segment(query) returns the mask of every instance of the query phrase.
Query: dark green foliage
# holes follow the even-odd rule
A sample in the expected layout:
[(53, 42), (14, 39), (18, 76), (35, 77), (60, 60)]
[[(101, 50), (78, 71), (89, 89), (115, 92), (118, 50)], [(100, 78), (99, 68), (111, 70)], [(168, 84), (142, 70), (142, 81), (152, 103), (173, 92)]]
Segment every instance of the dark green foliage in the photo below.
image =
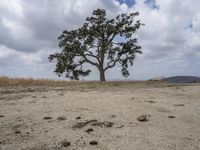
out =
[[(128, 68), (130, 64), (132, 66), (137, 53), (142, 54), (141, 47), (137, 43), (137, 39), (132, 36), (140, 27), (142, 25), (139, 21), (135, 21), (134, 17), (140, 14), (137, 12), (129, 14), (121, 14), (112, 19), (106, 19), (106, 11), (101, 9), (93, 10), (93, 14), (91, 17), (87, 17), (85, 22), (83, 26), (76, 30), (68, 31), (65, 30), (58, 38), (59, 42), (59, 47), (63, 50), (59, 53), (53, 54), (48, 57), (50, 61), (56, 59), (57, 61), (55, 72), (60, 76), (61, 74), (66, 73), (66, 77), (78, 80), (80, 76), (87, 76), (92, 71), (88, 69), (86, 70), (83, 69), (83, 64), (88, 63), (92, 65), (97, 67), (100, 73), (100, 80), (105, 82), (105, 71), (113, 67), (118, 63), (122, 68), (122, 75), (126, 78), (129, 74)], [(114, 41), (116, 37), (121, 37), (125, 40), (119, 41)]]

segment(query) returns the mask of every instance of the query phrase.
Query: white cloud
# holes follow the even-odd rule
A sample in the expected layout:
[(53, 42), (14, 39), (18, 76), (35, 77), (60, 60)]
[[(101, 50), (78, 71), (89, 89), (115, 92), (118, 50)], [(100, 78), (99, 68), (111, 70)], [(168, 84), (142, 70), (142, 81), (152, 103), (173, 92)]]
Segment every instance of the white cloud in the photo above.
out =
[[(126, 4), (121, 4), (114, 0), (109, 1), (105, 0), (95, 0), (91, 1), (87, 0), (60, 0), (59, 2), (55, 0), (50, 1), (46, 0), (39, 0), (35, 1), (27, 0), (1, 0), (0, 7), (0, 28), (1, 32), (0, 37), (0, 74), (25, 76), (44, 77), (56, 77), (53, 73), (54, 65), (49, 63), (47, 59), (48, 55), (58, 50), (57, 43), (58, 45), (57, 38), (64, 28), (70, 30), (79, 27), (87, 16), (91, 15), (92, 10), (100, 7), (106, 9), (109, 17), (115, 16), (119, 13), (126, 12), (139, 11), (140, 13), (139, 19), (146, 24), (137, 33), (138, 41), (142, 46), (144, 55), (139, 55), (133, 68), (130, 68), (131, 75), (128, 79), (147, 79), (156, 76), (167, 76), (180, 74), (199, 75), (200, 61), (199, 63), (200, 53), (200, 15), (199, 11), (200, 7), (200, 1), (194, 0), (155, 0), (157, 9), (153, 9), (143, 2), (146, 0), (136, 0), (136, 4), (129, 8)], [(107, 78), (112, 79), (122, 79), (121, 74), (117, 67), (116, 68), (107, 72)], [(97, 70), (90, 76), (86, 79), (98, 79)], [(39, 71), (36, 70), (40, 67)]]

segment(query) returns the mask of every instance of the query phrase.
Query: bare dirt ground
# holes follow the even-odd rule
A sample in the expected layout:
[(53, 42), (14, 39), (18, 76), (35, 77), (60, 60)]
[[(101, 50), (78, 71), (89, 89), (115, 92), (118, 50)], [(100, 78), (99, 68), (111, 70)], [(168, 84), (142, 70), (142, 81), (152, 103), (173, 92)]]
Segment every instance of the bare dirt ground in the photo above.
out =
[[(66, 149), (73, 150), (200, 150), (200, 84), (176, 85), (160, 83), (156, 84), (152, 83), (139, 83), (129, 82), (131, 83), (111, 82), (113, 83), (102, 84), (98, 83), (76, 84), (72, 83), (65, 87), (19, 86), (12, 86), (0, 87), (0, 150), (62, 150)], [(137, 118), (142, 115), (146, 115), (146, 121), (138, 121)]]

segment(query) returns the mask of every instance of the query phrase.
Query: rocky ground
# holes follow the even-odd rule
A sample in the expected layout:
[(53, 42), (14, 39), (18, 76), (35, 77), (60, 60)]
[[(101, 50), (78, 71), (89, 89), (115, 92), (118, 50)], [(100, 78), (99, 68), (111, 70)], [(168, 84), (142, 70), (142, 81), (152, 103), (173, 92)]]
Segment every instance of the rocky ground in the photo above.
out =
[(22, 87), (18, 86), (6, 87), (0, 87), (0, 150), (62, 150), (66, 149), (73, 150), (166, 150), (200, 150), (200, 84), (178, 85), (161, 84), (157, 85), (151, 85), (151, 83), (138, 85), (133, 83), (128, 84), (112, 83), (113, 86), (103, 85), (105, 84), (95, 85), (80, 86), (72, 84), (66, 87), (54, 87), (30, 86)]

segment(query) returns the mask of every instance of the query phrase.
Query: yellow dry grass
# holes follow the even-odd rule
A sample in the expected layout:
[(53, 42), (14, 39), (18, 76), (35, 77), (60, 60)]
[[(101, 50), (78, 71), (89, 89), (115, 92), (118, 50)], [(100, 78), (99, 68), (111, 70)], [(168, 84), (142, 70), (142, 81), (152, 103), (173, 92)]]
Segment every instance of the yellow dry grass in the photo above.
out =
[(102, 88), (103, 85), (103, 88), (118, 88), (116, 89), (125, 88), (130, 88), (147, 87), (145, 86), (152, 87), (167, 87), (172, 86), (187, 85), (189, 84), (174, 84), (168, 83), (161, 81), (118, 81), (109, 81), (105, 82), (93, 81), (76, 81), (58, 80), (42, 79), (24, 78), (14, 78), (4, 77), (0, 77), (0, 87), (17, 86), (39, 86), (58, 87), (66, 87), (76, 89), (74, 88), (85, 89), (83, 88), (91, 89)]
[(6, 77), (2, 76), (4, 77), (0, 77), (0, 86), (63, 86), (67, 83), (69, 82), (73, 82), (74, 81), (69, 81), (55, 80), (45, 79), (41, 79), (25, 78), (12, 78)]

